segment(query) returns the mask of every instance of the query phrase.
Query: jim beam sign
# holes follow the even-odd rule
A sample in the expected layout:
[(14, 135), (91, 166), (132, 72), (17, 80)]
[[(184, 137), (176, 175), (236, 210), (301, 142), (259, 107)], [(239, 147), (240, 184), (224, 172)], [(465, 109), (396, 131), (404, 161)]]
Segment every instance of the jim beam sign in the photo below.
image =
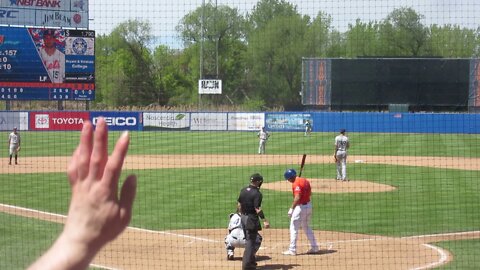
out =
[(222, 80), (199, 80), (198, 85), (199, 90), (199, 94), (222, 94)]

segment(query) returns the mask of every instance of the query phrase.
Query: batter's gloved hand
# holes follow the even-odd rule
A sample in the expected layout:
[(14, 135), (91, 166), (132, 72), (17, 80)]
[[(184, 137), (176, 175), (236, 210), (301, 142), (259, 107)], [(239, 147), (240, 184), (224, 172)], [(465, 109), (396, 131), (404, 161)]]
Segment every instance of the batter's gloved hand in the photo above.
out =
[(293, 212), (293, 208), (290, 208), (288, 211), (288, 215), (291, 219)]

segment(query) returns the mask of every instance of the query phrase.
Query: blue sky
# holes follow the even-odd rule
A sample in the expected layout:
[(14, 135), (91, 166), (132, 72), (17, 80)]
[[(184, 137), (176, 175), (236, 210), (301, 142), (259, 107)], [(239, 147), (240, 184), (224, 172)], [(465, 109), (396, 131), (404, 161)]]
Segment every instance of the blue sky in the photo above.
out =
[[(320, 11), (330, 14), (333, 19), (333, 27), (341, 31), (345, 31), (350, 23), (354, 23), (357, 18), (365, 22), (372, 21), (379, 21), (385, 18), (393, 9), (401, 7), (411, 7), (421, 14), (425, 16), (424, 24), (428, 25), (435, 24), (455, 24), (465, 27), (475, 29), (480, 26), (480, 0), (367, 0), (292, 0), (288, 2), (297, 5), (297, 10), (302, 14), (306, 14), (313, 17)], [(89, 0), (90, 20), (89, 28), (101, 34), (109, 33), (118, 24), (129, 19), (136, 19), (150, 22), (153, 30), (152, 34), (157, 37), (156, 41), (173, 47), (178, 47), (179, 43), (175, 27), (183, 16), (202, 5), (202, 0), (143, 0), (139, 1), (125, 0), (105, 0), (97, 1)], [(258, 1), (251, 0), (217, 0), (217, 5), (227, 5), (237, 9), (242, 13), (250, 12)], [(204, 0), (207, 4), (209, 0)], [(215, 4), (215, 0), (210, 1)]]

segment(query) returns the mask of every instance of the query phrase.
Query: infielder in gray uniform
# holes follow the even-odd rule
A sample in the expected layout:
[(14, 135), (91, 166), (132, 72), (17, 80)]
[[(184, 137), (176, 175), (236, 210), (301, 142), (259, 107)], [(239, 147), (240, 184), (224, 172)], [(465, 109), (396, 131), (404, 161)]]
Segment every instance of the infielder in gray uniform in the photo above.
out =
[(266, 143), (270, 136), (270, 134), (266, 131), (265, 127), (262, 127), (260, 131), (257, 134), (258, 139), (259, 137), (259, 141), (258, 154), (265, 154), (265, 149)]
[(347, 150), (350, 146), (349, 140), (347, 136), (345, 134), (345, 129), (341, 129), (339, 135), (335, 137), (335, 143), (334, 156), (336, 163), (336, 169), (337, 173), (336, 180), (348, 181), (347, 178), (346, 166), (347, 154)]
[(15, 126), (13, 129), (13, 132), (10, 133), (8, 138), (9, 150), (9, 165), (11, 165), (12, 160), (12, 156), (16, 157), (15, 158), (15, 164), (18, 164), (18, 152), (20, 149), (21, 140), (20, 135), (17, 131), (17, 129)]
[[(241, 215), (237, 208), (237, 213), (231, 213), (229, 222), (228, 227), (228, 234), (225, 238), (225, 247), (227, 251), (227, 260), (234, 260), (234, 252), (235, 248), (245, 248), (246, 243), (244, 231), (241, 222)], [(258, 233), (254, 248), (256, 254), (259, 249), (263, 240), (262, 236)]]

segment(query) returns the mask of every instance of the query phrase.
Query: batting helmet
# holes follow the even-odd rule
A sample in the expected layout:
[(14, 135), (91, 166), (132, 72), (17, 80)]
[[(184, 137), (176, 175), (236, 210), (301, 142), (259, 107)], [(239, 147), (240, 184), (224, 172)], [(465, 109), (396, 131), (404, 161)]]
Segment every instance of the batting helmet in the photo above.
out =
[(284, 177), (286, 180), (291, 179), (291, 178), (296, 176), (297, 174), (295, 170), (293, 169), (287, 169), (284, 174)]

